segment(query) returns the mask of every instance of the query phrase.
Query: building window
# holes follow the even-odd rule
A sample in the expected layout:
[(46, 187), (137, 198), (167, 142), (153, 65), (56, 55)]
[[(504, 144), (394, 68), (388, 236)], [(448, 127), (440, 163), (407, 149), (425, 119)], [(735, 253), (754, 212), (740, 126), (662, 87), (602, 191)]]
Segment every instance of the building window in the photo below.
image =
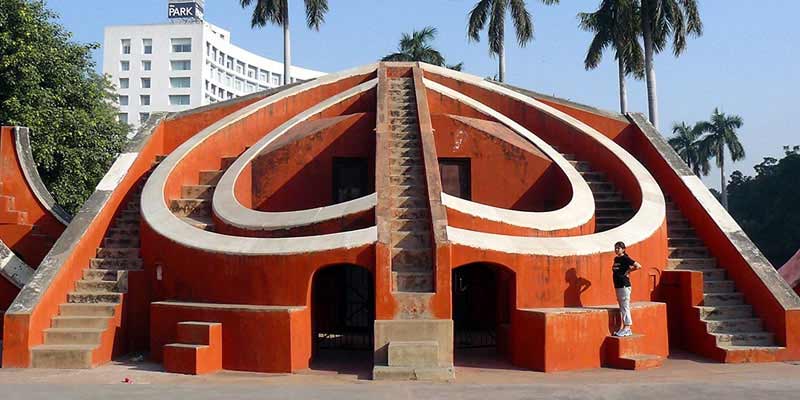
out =
[(232, 57), (228, 56), (225, 64), (226, 68), (231, 69), (233, 69), (233, 65), (234, 61)]
[(139, 120), (141, 124), (145, 123), (149, 118), (151, 113), (143, 112), (139, 114)]
[(259, 81), (263, 82), (267, 82), (269, 73), (267, 71), (261, 70), (260, 69), (259, 77)]
[(151, 78), (141, 78), (141, 88), (146, 89), (151, 88)]
[(240, 74), (244, 74), (244, 64), (240, 62), (237, 62), (236, 68), (236, 72)]
[(175, 39), (171, 39), (172, 47), (172, 53), (190, 53), (192, 48), (191, 43), (191, 38), (177, 38)]
[(119, 82), (120, 89), (128, 89), (129, 87), (129, 78), (121, 78), (120, 77)]
[(247, 72), (247, 76), (252, 79), (255, 79), (256, 75), (256, 71), (254, 68), (250, 67)]
[(119, 122), (127, 124), (128, 122), (128, 114), (126, 113), (120, 113), (119, 112), (118, 117)]
[(226, 74), (225, 79), (225, 85), (228, 87), (232, 87), (234, 78), (232, 75), (228, 74)]
[(188, 95), (170, 95), (169, 97), (169, 101), (170, 105), (189, 105), (190, 103), (190, 96)]
[(255, 86), (252, 84), (248, 83), (247, 86), (247, 92), (250, 93), (254, 92), (255, 90)]
[(173, 88), (187, 88), (191, 87), (191, 78), (189, 77), (177, 77), (173, 78), (170, 78), (170, 87)]
[(143, 44), (143, 54), (152, 54), (152, 39), (144, 39), (142, 40)]
[(217, 62), (221, 65), (223, 65), (225, 62), (226, 55), (222, 52), (220, 52), (218, 58), (217, 57)]
[(282, 85), (281, 84), (282, 80), (282, 76), (279, 74), (277, 74), (273, 73), (272, 78), (272, 84), (276, 86)]
[(236, 90), (241, 91), (243, 90), (244, 83), (242, 80), (238, 79), (237, 78), (235, 85)]
[(128, 106), (129, 104), (129, 99), (127, 95), (122, 95), (118, 97), (118, 101), (120, 106)]
[(131, 54), (131, 40), (129, 39), (122, 39), (121, 42), (121, 53), (124, 54)]
[(145, 106), (149, 106), (150, 104), (150, 95), (140, 95), (140, 105)]
[(127, 61), (121, 61), (120, 64), (120, 70), (123, 71), (129, 71), (130, 69), (130, 62), (126, 60)]
[(151, 71), (152, 65), (150, 60), (143, 60), (142, 63), (142, 70), (145, 71)]
[(171, 69), (175, 71), (178, 71), (191, 70), (191, 60), (172, 60), (171, 63)]

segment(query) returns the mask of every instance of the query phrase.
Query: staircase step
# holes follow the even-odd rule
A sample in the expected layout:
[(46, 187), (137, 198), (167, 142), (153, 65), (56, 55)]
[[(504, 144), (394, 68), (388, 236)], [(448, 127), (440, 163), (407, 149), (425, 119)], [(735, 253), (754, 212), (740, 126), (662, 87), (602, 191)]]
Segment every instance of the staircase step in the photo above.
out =
[(693, 247), (684, 246), (680, 247), (668, 247), (668, 258), (696, 258), (707, 257), (709, 256), (709, 252), (707, 248), (703, 246)]
[(139, 258), (140, 254), (140, 250), (137, 246), (132, 248), (98, 248), (96, 254), (97, 258)]
[(761, 320), (757, 318), (742, 318), (740, 319), (711, 320), (705, 321), (709, 333), (728, 333), (751, 332), (759, 332), (763, 330), (763, 324)]
[(700, 319), (707, 321), (734, 319), (749, 318), (753, 316), (753, 311), (752, 306), (744, 304), (745, 305), (721, 306), (698, 306), (700, 313)]
[(180, 217), (199, 215), (209, 215), (211, 211), (211, 201), (202, 199), (185, 199), (176, 199), (171, 201), (170, 210), (176, 215)]
[(92, 353), (99, 345), (41, 345), (31, 348), (31, 367), (36, 368), (53, 368), (86, 369), (92, 368)]
[(140, 244), (140, 240), (138, 236), (134, 237), (127, 237), (123, 238), (117, 237), (112, 237), (103, 239), (103, 244), (102, 244), (104, 248), (138, 248)]
[(393, 196), (405, 197), (420, 196), (427, 197), (427, 189), (426, 185), (393, 185), (390, 189)]
[(740, 305), (744, 304), (744, 298), (743, 294), (738, 292), (732, 293), (705, 293), (703, 296), (703, 305), (711, 306), (728, 305)]
[(634, 370), (642, 370), (658, 368), (662, 366), (664, 362), (664, 357), (648, 354), (637, 354), (635, 355), (621, 356), (620, 359), (625, 369)]
[(142, 258), (92, 258), (90, 261), (90, 268), (95, 269), (122, 270), (128, 269), (133, 270), (141, 269), (143, 264)]
[(116, 303), (63, 303), (59, 305), (60, 316), (85, 316), (89, 317), (94, 316), (105, 316), (109, 317), (113, 316), (117, 305)]
[(704, 280), (704, 293), (731, 293), (735, 292), (735, 282), (728, 280), (719, 280), (715, 281), (711, 280)]
[(398, 248), (421, 247), (432, 246), (431, 235), (429, 231), (422, 230), (420, 231), (391, 231), (391, 244), (393, 248)]
[(224, 170), (200, 170), (199, 173), (199, 185), (217, 185), (219, 181), (224, 173)]
[(699, 238), (693, 237), (689, 237), (685, 238), (668, 238), (668, 246), (673, 247), (695, 247), (704, 246), (704, 243)]
[(431, 230), (430, 222), (424, 219), (395, 219), (391, 221), (391, 227), (392, 231), (400, 231), (423, 230)]
[(112, 316), (68, 316), (60, 315), (52, 318), (52, 328), (78, 328), (101, 329), (106, 329)]
[(419, 196), (400, 196), (392, 198), (391, 204), (393, 208), (425, 208), (429, 205), (427, 197)]
[(714, 268), (717, 266), (717, 262), (715, 258), (707, 257), (701, 258), (668, 258), (668, 267), (672, 268), (689, 269), (695, 270), (702, 269)]
[(120, 280), (120, 279), (124, 279), (127, 273), (127, 270), (118, 270), (96, 269), (92, 269), (91, 268), (83, 270), (83, 279), (89, 281), (109, 281), (116, 282)]
[(404, 208), (392, 208), (392, 217), (399, 219), (420, 219), (429, 220), (429, 210), (427, 207), (413, 208), (408, 207)]
[(428, 246), (423, 248), (409, 248), (405, 249), (401, 248), (392, 248), (392, 269), (412, 269), (416, 270), (425, 269), (432, 269), (433, 261), (433, 252)]
[(82, 292), (72, 292), (68, 294), (67, 301), (70, 303), (120, 303), (122, 298), (122, 293)]
[(711, 333), (716, 337), (716, 341), (718, 346), (732, 345), (737, 346), (767, 346), (774, 345), (774, 336), (772, 333), (762, 332), (739, 332), (735, 333)]
[(100, 343), (102, 334), (105, 330), (105, 328), (47, 328), (43, 330), (44, 334), (44, 343), (50, 345), (74, 345), (83, 344), (87, 345), (98, 344)]
[(116, 281), (102, 280), (80, 280), (76, 281), (75, 288), (76, 292), (84, 292), (95, 293), (106, 292), (110, 293), (113, 292), (117, 292), (117, 288), (118, 286)]
[(214, 190), (216, 186), (208, 185), (183, 185), (181, 191), (181, 197), (187, 199), (202, 199), (209, 200), (212, 198)]

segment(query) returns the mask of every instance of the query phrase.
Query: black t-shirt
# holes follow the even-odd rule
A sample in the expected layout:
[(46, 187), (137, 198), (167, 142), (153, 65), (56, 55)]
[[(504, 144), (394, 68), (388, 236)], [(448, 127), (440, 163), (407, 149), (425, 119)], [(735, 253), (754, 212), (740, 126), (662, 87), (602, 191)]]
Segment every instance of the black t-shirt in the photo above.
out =
[(627, 255), (626, 253), (621, 256), (615, 256), (614, 263), (612, 268), (613, 274), (613, 280), (615, 288), (622, 288), (631, 286), (630, 280), (627, 273), (634, 264), (636, 262)]

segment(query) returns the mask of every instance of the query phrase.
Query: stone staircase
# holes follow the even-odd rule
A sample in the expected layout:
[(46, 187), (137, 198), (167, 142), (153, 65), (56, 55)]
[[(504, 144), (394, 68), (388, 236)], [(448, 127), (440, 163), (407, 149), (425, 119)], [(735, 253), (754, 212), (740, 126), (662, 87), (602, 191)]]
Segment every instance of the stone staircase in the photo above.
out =
[(211, 214), (212, 210), (211, 206), (213, 194), (217, 184), (224, 173), (236, 160), (239, 156), (233, 156), (229, 157), (223, 157), (221, 161), (221, 169), (217, 170), (203, 170), (199, 171), (199, 179), (197, 185), (183, 185), (181, 191), (181, 198), (172, 200), (170, 206), (171, 211), (185, 222), (199, 229), (210, 231), (214, 231), (214, 226)]
[(391, 78), (389, 82), (389, 110), (391, 147), (389, 151), (390, 157), (390, 167), (391, 219), (392, 285), (394, 292), (434, 292), (432, 237), (432, 224), (428, 200), (426, 178), (421, 146), (419, 125), (413, 79), (409, 78)]
[(582, 176), (589, 185), (595, 200), (595, 232), (601, 232), (609, 230), (626, 222), (634, 215), (635, 211), (633, 207), (607, 178), (605, 173), (594, 171), (588, 162), (577, 160), (575, 154), (562, 153), (565, 158), (571, 163)]
[(669, 248), (668, 269), (699, 271), (703, 273), (704, 285), (703, 305), (699, 307), (701, 320), (706, 326), (707, 332), (715, 337), (718, 348), (730, 351), (769, 348), (778, 349), (774, 341), (774, 334), (764, 331), (762, 320), (754, 315), (752, 306), (745, 303), (744, 295), (737, 291), (733, 281), (726, 279), (726, 271), (718, 266), (716, 258), (711, 257), (708, 249), (698, 237), (688, 221), (673, 202), (667, 198), (668, 244)]
[[(0, 224), (23, 225), (27, 223), (27, 212), (16, 210), (14, 206), (15, 200), (14, 196), (4, 195), (0, 195)], [(0, 189), (2, 189), (1, 185)]]
[(44, 329), (44, 340), (42, 344), (31, 349), (31, 366), (35, 368), (90, 368), (111, 359), (116, 331), (121, 323), (122, 299), (127, 290), (128, 272), (142, 270), (142, 260), (140, 256), (140, 205), (141, 191), (150, 172), (146, 174), (115, 217), (102, 242), (102, 247), (97, 249), (95, 258), (91, 258), (89, 268), (85, 269), (81, 280), (76, 281), (74, 291), (68, 294), (67, 302), (59, 305), (59, 314), (52, 319), (50, 328)]

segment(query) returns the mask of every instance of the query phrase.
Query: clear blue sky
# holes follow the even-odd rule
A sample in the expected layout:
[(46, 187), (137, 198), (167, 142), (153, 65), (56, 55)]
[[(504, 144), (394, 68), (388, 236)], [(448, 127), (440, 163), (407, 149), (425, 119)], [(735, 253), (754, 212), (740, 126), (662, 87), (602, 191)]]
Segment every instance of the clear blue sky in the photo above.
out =
[[(752, 167), (767, 156), (781, 157), (784, 144), (800, 145), (800, 129), (797, 125), (800, 84), (800, 39), (795, 20), (800, 11), (800, 0), (698, 0), (706, 34), (689, 42), (687, 51), (677, 60), (668, 51), (656, 57), (662, 133), (669, 134), (668, 130), (675, 121), (693, 122), (708, 118), (714, 107), (742, 116), (745, 125), (739, 134), (747, 152), (747, 159), (733, 166), (749, 175), (754, 174)], [(463, 61), (467, 72), (481, 76), (495, 75), (497, 61), (489, 57), (486, 42), (468, 43), (466, 36), (466, 15), (476, 0), (329, 0), (331, 9), (319, 33), (305, 28), (301, 0), (290, 0), (293, 42), (293, 62), (299, 66), (331, 72), (369, 63), (394, 50), (402, 33), (430, 25), (438, 28), (439, 35), (435, 43), (451, 63)], [(534, 16), (536, 39), (525, 48), (518, 48), (512, 40), (507, 41), (508, 79), (509, 83), (610, 110), (618, 109), (616, 70), (612, 57), (606, 57), (599, 69), (586, 72), (582, 63), (591, 35), (578, 29), (576, 15), (580, 11), (592, 11), (600, 0), (563, 0), (561, 5), (548, 7), (535, 0), (528, 0), (529, 7)], [(61, 15), (60, 22), (73, 32), (77, 41), (102, 43), (103, 27), (109, 25), (166, 22), (166, 0), (111, 1), (105, 0), (48, 0), (49, 6)], [(275, 26), (251, 31), (248, 10), (240, 9), (239, 0), (206, 0), (206, 17), (208, 21), (231, 31), (234, 44), (278, 61), (282, 58), (282, 33)], [(646, 111), (645, 86), (640, 82), (630, 82), (629, 99), (633, 111)], [(719, 188), (719, 172), (715, 170), (705, 181), (711, 187)], [(725, 167), (728, 175), (734, 168)]]

